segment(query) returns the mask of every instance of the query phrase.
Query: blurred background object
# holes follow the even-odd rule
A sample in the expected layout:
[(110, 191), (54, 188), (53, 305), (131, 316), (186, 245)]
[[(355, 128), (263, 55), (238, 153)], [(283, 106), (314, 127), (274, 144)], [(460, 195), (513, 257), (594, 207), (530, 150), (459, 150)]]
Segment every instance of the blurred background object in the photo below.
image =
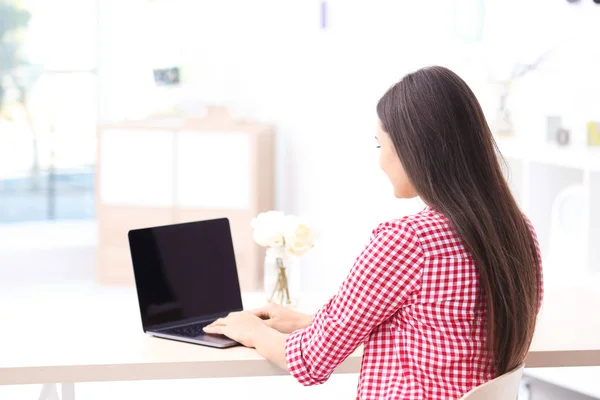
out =
[[(95, 162), (94, 136), (96, 120), (95, 43), (96, 37), (95, 2), (87, 0), (70, 5), (65, 2), (45, 2), (5, 1), (0, 3), (1, 21), (8, 21), (0, 29), (0, 222), (12, 222), (93, 218), (93, 170)], [(67, 9), (76, 14), (79, 18), (68, 18)]]

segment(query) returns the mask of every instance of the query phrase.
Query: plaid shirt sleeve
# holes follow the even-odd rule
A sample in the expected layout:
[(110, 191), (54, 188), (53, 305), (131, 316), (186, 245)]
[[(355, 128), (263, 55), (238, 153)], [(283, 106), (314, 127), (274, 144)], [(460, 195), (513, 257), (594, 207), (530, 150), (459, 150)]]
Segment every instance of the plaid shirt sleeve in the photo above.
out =
[(306, 386), (324, 383), (338, 366), (366, 339), (372, 330), (396, 313), (413, 293), (420, 288), (421, 271), (424, 255), (416, 233), (404, 223), (383, 223), (373, 233), (372, 238), (355, 262), (349, 274), (337, 293), (314, 317), (310, 327), (291, 333), (286, 342), (286, 358), (289, 371), (299, 382)]

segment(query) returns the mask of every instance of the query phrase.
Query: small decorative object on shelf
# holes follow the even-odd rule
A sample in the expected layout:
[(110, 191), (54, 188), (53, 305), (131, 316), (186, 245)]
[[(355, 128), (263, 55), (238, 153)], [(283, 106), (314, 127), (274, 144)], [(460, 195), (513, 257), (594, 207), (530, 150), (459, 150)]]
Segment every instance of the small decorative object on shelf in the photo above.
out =
[(558, 131), (562, 126), (562, 118), (559, 116), (548, 116), (546, 119), (547, 141), (550, 142), (555, 142), (556, 139), (556, 135)]
[(509, 73), (505, 72), (501, 76), (488, 72), (490, 82), (496, 87), (498, 99), (498, 103), (495, 115), (492, 122), (492, 131), (499, 136), (513, 136), (515, 132), (514, 124), (512, 118), (509, 103), (510, 93), (515, 83), (530, 73), (537, 70), (543, 62), (547, 60), (552, 53), (553, 49), (544, 52), (532, 62), (527, 64), (515, 63), (512, 69)]
[(556, 140), (558, 144), (562, 146), (566, 146), (569, 145), (570, 139), (570, 131), (564, 128), (561, 128), (557, 131), (556, 136)]
[(588, 122), (587, 126), (588, 138), (587, 142), (588, 146), (593, 147), (600, 147), (600, 122)]
[(557, 116), (547, 116), (547, 140), (552, 143), (557, 143), (562, 146), (567, 146), (570, 142), (570, 131), (563, 126), (563, 122), (561, 117)]
[(495, 83), (499, 92), (498, 94), (499, 98), (495, 116), (493, 122), (493, 128), (494, 134), (501, 136), (512, 136), (514, 133), (514, 128), (510, 111), (508, 107), (507, 102), (512, 82), (510, 81), (501, 81)]
[(253, 236), (255, 241), (260, 245), (267, 248), (264, 266), (264, 291), (268, 300), (287, 306), (296, 305), (299, 288), (289, 282), (293, 279), (298, 280), (298, 274), (291, 270), (297, 265), (297, 257), (306, 253), (314, 246), (315, 239), (313, 230), (306, 221), (301, 218), (278, 211), (270, 211), (259, 214), (252, 222)]
[(154, 80), (156, 85), (161, 86), (178, 85), (180, 82), (180, 67), (170, 67), (172, 68), (153, 69)]

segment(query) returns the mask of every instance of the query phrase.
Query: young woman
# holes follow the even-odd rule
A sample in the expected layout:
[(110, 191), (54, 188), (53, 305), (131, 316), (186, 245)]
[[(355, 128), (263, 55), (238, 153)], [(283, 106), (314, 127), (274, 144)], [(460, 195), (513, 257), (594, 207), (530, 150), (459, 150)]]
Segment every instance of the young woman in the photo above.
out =
[(388, 177), (398, 198), (420, 197), (428, 206), (418, 214), (380, 224), (335, 296), (312, 317), (272, 305), (252, 312), (234, 313), (206, 328), (206, 332), (224, 334), (247, 346), (256, 348), (260, 354), (287, 370), (304, 386), (324, 383), (337, 366), (360, 345), (365, 344), (358, 388), (359, 399), (458, 399), (472, 388), (509, 371), (522, 363), (530, 345), (542, 296), (541, 262), (536, 237), (530, 223), (520, 211), (502, 174), (496, 145), (475, 95), (460, 77), (444, 67), (430, 67), (409, 74), (387, 91), (377, 105), (379, 124), (376, 136), (380, 149), (380, 167)]

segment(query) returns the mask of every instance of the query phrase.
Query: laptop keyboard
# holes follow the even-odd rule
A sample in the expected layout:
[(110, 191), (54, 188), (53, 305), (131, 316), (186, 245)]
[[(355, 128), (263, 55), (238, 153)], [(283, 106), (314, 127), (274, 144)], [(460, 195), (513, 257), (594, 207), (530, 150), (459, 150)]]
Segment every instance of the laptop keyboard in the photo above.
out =
[(166, 330), (161, 332), (162, 333), (180, 336), (193, 338), (205, 334), (202, 329), (206, 326), (210, 324), (210, 322), (204, 322), (195, 324), (177, 327)]

